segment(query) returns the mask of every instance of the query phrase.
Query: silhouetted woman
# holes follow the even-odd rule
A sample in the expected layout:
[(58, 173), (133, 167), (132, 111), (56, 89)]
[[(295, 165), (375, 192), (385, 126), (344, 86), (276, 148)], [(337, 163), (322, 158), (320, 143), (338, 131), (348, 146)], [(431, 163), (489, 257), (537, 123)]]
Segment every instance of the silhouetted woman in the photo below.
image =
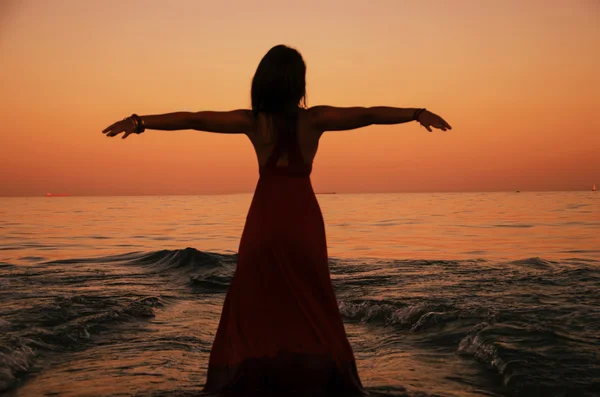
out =
[(305, 63), (298, 51), (283, 45), (278, 45), (269, 50), (258, 65), (251, 87), (252, 110), (184, 112), (144, 116), (133, 115), (106, 128), (103, 132), (112, 137), (124, 132), (123, 138), (146, 129), (163, 130), (178, 130), (191, 129), (211, 132), (246, 134), (253, 144), (258, 160), (260, 174), (239, 246), (237, 267), (226, 296), (219, 324), (210, 355), (205, 392), (239, 395), (270, 395), (276, 392), (289, 396), (295, 393), (326, 396), (366, 394), (358, 375), (353, 351), (348, 341), (330, 278), (325, 230), (322, 214), (311, 184), (310, 176), (320, 137), (326, 131), (350, 130), (374, 124), (396, 124), (417, 120), (430, 131), (432, 126), (443, 130), (452, 129), (442, 118), (424, 109), (381, 107), (356, 107), (342, 108), (327, 106), (305, 107)]

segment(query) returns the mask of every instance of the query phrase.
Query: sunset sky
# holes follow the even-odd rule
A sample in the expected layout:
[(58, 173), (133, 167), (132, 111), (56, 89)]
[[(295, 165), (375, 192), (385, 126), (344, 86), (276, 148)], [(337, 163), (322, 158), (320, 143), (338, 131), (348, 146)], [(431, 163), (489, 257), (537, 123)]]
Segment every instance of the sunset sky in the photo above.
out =
[(48, 192), (76, 195), (193, 194), (253, 192), (258, 176), (258, 164), (248, 137), (191, 131), (151, 131), (125, 139), (107, 138), (100, 132), (108, 125), (134, 112), (143, 115), (176, 111), (225, 110), (250, 107), (250, 81), (262, 56), (274, 45), (287, 44), (300, 50), (307, 64), (308, 105), (424, 107), (443, 116), (454, 130), (428, 132), (414, 123), (324, 133), (311, 178), (316, 191), (363, 192), (586, 190), (600, 183), (600, 1), (590, 0), (540, 1), (443, 0), (433, 1), (374, 0), (134, 1), (1, 0), (0, 7), (0, 196), (40, 196)]

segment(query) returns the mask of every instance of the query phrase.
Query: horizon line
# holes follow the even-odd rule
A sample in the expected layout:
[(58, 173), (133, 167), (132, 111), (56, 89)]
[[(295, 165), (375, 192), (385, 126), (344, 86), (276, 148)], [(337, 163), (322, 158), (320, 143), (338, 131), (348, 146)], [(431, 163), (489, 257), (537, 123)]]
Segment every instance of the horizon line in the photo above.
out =
[[(49, 197), (47, 193), (36, 195), (0, 195), (0, 198), (30, 198), (41, 197), (45, 198), (86, 197), (155, 197), (160, 196), (164, 197), (173, 196), (220, 196), (231, 195), (254, 194), (253, 190), (243, 192), (215, 193), (197, 193), (193, 194), (181, 193), (157, 194), (156, 193), (140, 194), (104, 194), (100, 195), (96, 194), (80, 194), (58, 193), (53, 193)], [(411, 191), (395, 192), (391, 191), (371, 192), (343, 192), (331, 191), (315, 192), (316, 195), (343, 194), (429, 194), (452, 193), (499, 193), (550, 192), (593, 192), (589, 190), (567, 189), (569, 190), (484, 190), (462, 191)]]

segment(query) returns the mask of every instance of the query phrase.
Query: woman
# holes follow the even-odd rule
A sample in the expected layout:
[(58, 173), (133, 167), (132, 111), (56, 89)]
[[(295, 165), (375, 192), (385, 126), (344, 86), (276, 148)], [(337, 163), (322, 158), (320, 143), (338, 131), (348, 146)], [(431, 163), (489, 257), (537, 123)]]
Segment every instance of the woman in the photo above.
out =
[(133, 115), (106, 128), (103, 133), (112, 138), (123, 132), (123, 138), (146, 129), (163, 130), (192, 129), (211, 132), (247, 134), (256, 150), (260, 175), (240, 242), (237, 267), (227, 294), (210, 356), (205, 391), (218, 394), (265, 395), (276, 391), (288, 396), (296, 391), (302, 394), (343, 395), (366, 394), (358, 375), (353, 352), (347, 338), (330, 278), (324, 221), (309, 178), (321, 135), (326, 131), (349, 130), (375, 124), (396, 124), (416, 120), (430, 131), (432, 126), (446, 131), (451, 128), (442, 118), (424, 109), (407, 109), (387, 107), (360, 107), (340, 108), (327, 106), (305, 107), (305, 64), (301, 55), (290, 47), (279, 45), (272, 48), (262, 59), (253, 78), (251, 90), (252, 110), (238, 110), (223, 112), (181, 112), (159, 115), (139, 116)]

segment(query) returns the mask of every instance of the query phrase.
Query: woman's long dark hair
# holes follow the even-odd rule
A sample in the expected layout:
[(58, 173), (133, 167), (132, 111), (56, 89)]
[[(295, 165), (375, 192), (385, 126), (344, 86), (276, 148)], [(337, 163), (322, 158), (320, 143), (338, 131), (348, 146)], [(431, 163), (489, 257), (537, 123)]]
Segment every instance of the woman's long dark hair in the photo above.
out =
[(279, 139), (280, 144), (284, 150), (288, 149), (289, 138), (296, 131), (298, 111), (299, 107), (306, 107), (306, 92), (305, 85), (306, 66), (300, 53), (296, 50), (284, 45), (277, 45), (268, 51), (259, 64), (252, 81), (251, 92), (252, 110), (256, 120), (261, 112), (268, 114), (272, 118), (275, 131)]

